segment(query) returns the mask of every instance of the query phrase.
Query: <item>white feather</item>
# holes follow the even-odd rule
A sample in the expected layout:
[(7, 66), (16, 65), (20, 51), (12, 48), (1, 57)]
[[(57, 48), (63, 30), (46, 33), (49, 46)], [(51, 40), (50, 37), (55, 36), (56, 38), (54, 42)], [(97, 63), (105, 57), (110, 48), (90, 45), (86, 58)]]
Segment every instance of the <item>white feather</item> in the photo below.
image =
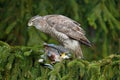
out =
[(80, 46), (78, 41), (69, 39), (70, 40), (66, 40), (65, 43), (65, 45), (64, 46), (69, 49), (73, 50), (77, 50), (75, 49), (78, 48)]

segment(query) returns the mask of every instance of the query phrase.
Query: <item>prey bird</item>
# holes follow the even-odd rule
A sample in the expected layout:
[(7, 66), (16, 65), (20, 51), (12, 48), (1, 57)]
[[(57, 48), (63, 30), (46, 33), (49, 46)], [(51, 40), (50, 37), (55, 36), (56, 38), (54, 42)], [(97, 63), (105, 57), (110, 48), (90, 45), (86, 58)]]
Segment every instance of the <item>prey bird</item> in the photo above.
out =
[(42, 16), (36, 15), (38, 16), (34, 16), (29, 20), (28, 25), (29, 26), (33, 26), (39, 30), (47, 34), (48, 34), (58, 40), (60, 43), (62, 45), (67, 49), (71, 51), (71, 52), (75, 54), (75, 57), (82, 58), (83, 58), (82, 50), (81, 49), (80, 45), (83, 44), (88, 45), (86, 46), (91, 46), (91, 44), (89, 40), (85, 37), (85, 32), (81, 27), (79, 23), (65, 16), (61, 15), (50, 15)]
[(51, 44), (44, 43), (44, 45), (45, 53), (48, 57), (53, 63), (62, 61), (64, 59), (70, 59), (70, 55), (69, 51), (64, 48), (64, 47), (59, 45)]

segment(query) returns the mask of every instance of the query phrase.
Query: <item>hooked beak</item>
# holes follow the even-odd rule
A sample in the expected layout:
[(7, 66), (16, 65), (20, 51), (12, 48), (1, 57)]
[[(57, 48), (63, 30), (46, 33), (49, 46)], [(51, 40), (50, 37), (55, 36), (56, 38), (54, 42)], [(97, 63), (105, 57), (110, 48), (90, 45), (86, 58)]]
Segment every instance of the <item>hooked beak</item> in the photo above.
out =
[(28, 25), (29, 26), (28, 29), (30, 29), (32, 25), (33, 24), (29, 22)]
[(32, 23), (28, 23), (28, 26), (32, 26)]

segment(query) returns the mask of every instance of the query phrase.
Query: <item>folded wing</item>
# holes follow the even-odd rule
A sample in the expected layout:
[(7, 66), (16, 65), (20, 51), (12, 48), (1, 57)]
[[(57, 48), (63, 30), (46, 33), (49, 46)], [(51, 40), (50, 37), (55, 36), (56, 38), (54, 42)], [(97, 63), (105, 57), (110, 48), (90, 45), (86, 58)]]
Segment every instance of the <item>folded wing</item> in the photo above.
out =
[(46, 15), (48, 16), (44, 16), (47, 22), (50, 26), (55, 28), (56, 30), (65, 34), (71, 38), (76, 40), (88, 46), (90, 46), (90, 42), (85, 36), (85, 32), (80, 26), (80, 24), (73, 20), (67, 17), (60, 15)]

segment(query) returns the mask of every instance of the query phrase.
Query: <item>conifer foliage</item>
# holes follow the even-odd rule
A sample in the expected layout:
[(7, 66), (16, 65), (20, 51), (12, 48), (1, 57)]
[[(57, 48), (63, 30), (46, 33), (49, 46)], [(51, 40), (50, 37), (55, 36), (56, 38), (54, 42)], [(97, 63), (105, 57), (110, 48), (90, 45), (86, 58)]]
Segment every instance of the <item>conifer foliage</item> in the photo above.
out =
[(110, 56), (98, 61), (95, 61), (89, 62), (85, 60), (80, 60), (76, 59), (70, 60), (63, 60), (62, 62), (58, 63), (57, 63), (53, 65), (54, 69), (52, 70), (47, 67), (42, 66), (38, 61), (38, 58), (39, 60), (41, 54), (44, 54), (39, 50), (43, 48), (38, 47), (34, 48), (30, 47), (20, 46), (9, 46), (8, 44), (1, 41), (0, 42), (0, 79), (3, 80), (120, 80), (120, 55), (110, 55)]
[[(120, 0), (92, 0), (94, 1), (88, 0), (0, 0), (0, 80), (120, 80), (120, 25)], [(76, 59), (68, 60), (64, 60), (51, 66), (55, 67), (54, 68), (53, 70), (50, 69), (46, 66), (41, 65), (38, 61), (41, 55), (44, 54), (43, 45), (44, 42), (48, 43), (59, 44), (56, 40), (45, 34), (35, 29), (34, 27), (28, 28), (27, 24), (29, 19), (33, 16), (38, 15), (45, 16), (43, 15), (48, 15), (50, 14), (61, 14), (70, 18), (76, 21), (81, 24), (81, 27), (86, 31), (86, 35), (89, 40), (90, 40), (92, 44), (92, 48), (87, 48), (84, 46), (82, 46), (82, 50), (84, 54), (86, 60), (80, 60)]]

